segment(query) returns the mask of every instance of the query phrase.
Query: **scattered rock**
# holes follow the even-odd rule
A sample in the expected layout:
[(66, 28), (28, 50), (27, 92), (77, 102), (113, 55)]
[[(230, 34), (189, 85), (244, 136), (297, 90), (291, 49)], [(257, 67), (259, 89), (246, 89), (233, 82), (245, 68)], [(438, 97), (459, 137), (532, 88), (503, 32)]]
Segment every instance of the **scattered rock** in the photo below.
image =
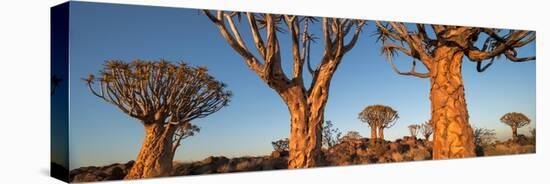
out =
[(271, 153), (271, 157), (274, 158), (286, 157), (290, 154), (289, 153), (288, 151), (278, 151), (276, 150)]
[[(322, 155), (325, 161), (320, 165), (331, 166), (363, 164), (428, 160), (432, 160), (432, 142), (408, 136), (392, 141), (376, 140), (376, 144), (370, 144), (369, 138), (353, 139), (347, 140), (335, 145), (328, 149), (323, 149)], [(185, 163), (174, 163), (171, 176), (194, 175), (208, 174), (215, 173), (228, 173), (232, 172), (286, 169), (289, 155), (288, 151), (273, 151), (270, 156), (228, 158), (221, 156), (218, 157), (212, 156), (200, 161)], [(115, 164), (99, 167), (94, 166), (77, 168), (70, 171), (70, 182), (89, 182), (94, 181), (117, 180), (123, 179), (127, 174), (134, 164), (134, 160), (127, 163)], [(494, 143), (479, 148), (483, 155), (504, 155), (530, 153), (534, 153), (536, 149), (534, 141), (520, 135), (516, 141), (510, 140), (502, 142), (497, 141)]]

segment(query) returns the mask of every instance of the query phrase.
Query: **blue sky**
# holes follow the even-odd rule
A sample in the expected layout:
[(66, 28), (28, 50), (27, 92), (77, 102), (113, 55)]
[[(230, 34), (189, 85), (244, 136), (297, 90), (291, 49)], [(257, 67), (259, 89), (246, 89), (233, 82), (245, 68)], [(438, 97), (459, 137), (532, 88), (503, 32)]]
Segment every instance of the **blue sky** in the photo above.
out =
[[(226, 83), (234, 95), (229, 106), (208, 117), (193, 121), (202, 128), (200, 133), (186, 140), (176, 153), (175, 160), (185, 161), (200, 160), (211, 155), (237, 156), (269, 154), (272, 149), (270, 142), (280, 138), (288, 137), (290, 124), (287, 108), (279, 96), (246, 67), (240, 56), (230, 48), (212, 23), (196, 9), (185, 9), (73, 2), (71, 6), (70, 35), (70, 153), (71, 169), (89, 165), (102, 165), (135, 159), (143, 139), (144, 131), (142, 125), (113, 106), (101, 101), (90, 93), (81, 79), (89, 74), (97, 74), (105, 60), (116, 59), (130, 61), (135, 59), (185, 61), (195, 66), (207, 66), (211, 75)], [(366, 105), (379, 104), (388, 105), (396, 109), (401, 117), (395, 126), (385, 131), (386, 139), (399, 138), (408, 134), (407, 126), (414, 123), (422, 123), (430, 118), (429, 93), (429, 80), (397, 75), (380, 53), (380, 46), (371, 35), (375, 26), (369, 22), (355, 48), (345, 56), (331, 83), (330, 95), (325, 114), (325, 120), (332, 120), (341, 131), (358, 131), (364, 136), (370, 136), (368, 127), (357, 119), (357, 115)], [(524, 113), (534, 121), (528, 126), (519, 132), (526, 134), (528, 129), (535, 126), (535, 62), (513, 63), (500, 58), (485, 73), (476, 73), (475, 64), (465, 59), (463, 70), (470, 121), (473, 125), (497, 130), (497, 136), (502, 139), (508, 138), (512, 131), (498, 120), (503, 114), (514, 111)], [(284, 61), (289, 61), (289, 37), (284, 33), (280, 35)], [(398, 56), (395, 60), (404, 71), (412, 59)], [(536, 51), (533, 43), (520, 50), (523, 55), (533, 55)], [(321, 45), (314, 45), (312, 61), (319, 61)], [(248, 35), (248, 27), (243, 27), (243, 35)], [(285, 62), (285, 69), (290, 70), (290, 62)]]

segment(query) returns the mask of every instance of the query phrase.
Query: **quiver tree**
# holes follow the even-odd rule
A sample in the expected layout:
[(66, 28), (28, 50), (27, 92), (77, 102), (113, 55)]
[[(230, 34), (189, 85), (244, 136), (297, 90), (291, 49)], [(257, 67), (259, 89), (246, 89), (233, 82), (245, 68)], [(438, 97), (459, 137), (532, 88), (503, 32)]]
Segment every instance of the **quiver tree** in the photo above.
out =
[(415, 140), (421, 127), (421, 125), (413, 124), (414, 125), (409, 125), (408, 127), (411, 137), (413, 137)]
[(517, 134), (517, 129), (529, 124), (531, 120), (528, 117), (521, 113), (515, 112), (509, 112), (511, 113), (507, 113), (500, 118), (500, 121), (505, 124), (506, 124), (511, 127), (513, 136), (513, 140), (517, 140), (518, 135)]
[(145, 127), (145, 138), (135, 163), (125, 178), (129, 179), (154, 177), (167, 175), (172, 167), (172, 162), (176, 148), (180, 145), (180, 141), (198, 132), (199, 128), (190, 124), (192, 120), (210, 115), (228, 104), (231, 93), (225, 89), (225, 85), (209, 75), (204, 67), (190, 67), (184, 63), (172, 64), (166, 61), (151, 62), (138, 60), (129, 64), (121, 61), (107, 61), (97, 78), (92, 74), (85, 80), (92, 94), (117, 107), (123, 112), (136, 119)]
[[(358, 39), (365, 21), (361, 20), (330, 18), (322, 18), (321, 23), (323, 43), (324, 47), (318, 66), (314, 67), (310, 61), (310, 47), (315, 36), (309, 32), (313, 27), (313, 23), (319, 21), (315, 18), (290, 15), (281, 15), (261, 13), (248, 13), (204, 10), (205, 14), (214, 24), (231, 47), (241, 56), (248, 67), (252, 71), (271, 88), (276, 91), (288, 107), (291, 119), (288, 168), (302, 168), (313, 167), (319, 164), (322, 144), (321, 131), (324, 118), (324, 111), (329, 93), (330, 82), (338, 66), (341, 62), (345, 54), (353, 48)], [(279, 35), (284, 32), (289, 35), (290, 39), (292, 72), (288, 75), (283, 72)], [(257, 52), (256, 56), (244, 41), (241, 28), (248, 27)], [(304, 69), (312, 75), (312, 79), (308, 88), (304, 83)], [(246, 17), (245, 25), (241, 25), (241, 17)]]
[[(430, 92), (431, 108), (432, 115), (431, 120), (434, 124), (433, 151), (433, 159), (439, 159), (469, 157), (475, 156), (473, 136), (473, 131), (469, 123), (462, 74), (462, 62), (464, 57), (477, 64), (477, 71), (482, 72), (492, 65), (495, 59), (502, 56), (513, 62), (522, 62), (535, 60), (535, 56), (523, 57), (518, 55), (518, 49), (535, 40), (535, 32), (514, 30), (505, 31), (500, 29), (437, 25), (413, 24), (407, 27), (404, 23), (392, 22), (383, 23), (376, 20), (378, 40), (382, 43), (382, 51), (386, 56), (393, 70), (398, 74), (423, 78), (429, 78), (431, 86)], [(400, 71), (393, 62), (393, 58), (397, 53), (401, 53), (412, 58), (410, 71)], [(420, 63), (427, 72), (418, 72), (416, 64)]]
[(430, 136), (433, 134), (433, 125), (429, 122), (431, 121), (426, 121), (426, 122), (420, 125), (420, 131), (421, 133), (424, 137), (426, 141), (428, 141)]
[(371, 128), (371, 138), (370, 142), (372, 145), (375, 141), (377, 139), (383, 140), (384, 138), (383, 129), (392, 127), (396, 122), (399, 117), (397, 111), (388, 106), (380, 105), (370, 105), (372, 106), (367, 106), (364, 110), (359, 113), (358, 118), (363, 122), (368, 124)]

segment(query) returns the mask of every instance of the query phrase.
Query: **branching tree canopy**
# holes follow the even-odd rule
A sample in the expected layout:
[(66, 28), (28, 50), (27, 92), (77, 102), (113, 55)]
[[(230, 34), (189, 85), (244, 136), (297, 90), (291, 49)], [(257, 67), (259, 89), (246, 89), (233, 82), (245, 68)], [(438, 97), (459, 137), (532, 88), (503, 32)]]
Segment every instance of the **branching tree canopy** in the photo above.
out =
[(491, 129), (484, 128), (474, 127), (474, 141), (477, 146), (483, 146), (489, 144), (495, 140), (496, 139), (496, 135), (495, 130)]
[(343, 136), (342, 137), (340, 141), (343, 142), (348, 141), (361, 139), (362, 137), (359, 132), (355, 131), (349, 131)]
[(338, 128), (332, 127), (335, 125), (331, 122), (333, 121), (327, 120), (329, 121), (325, 121), (323, 128), (322, 134), (323, 141), (322, 139), (323, 144), (326, 148), (330, 148), (337, 144), (338, 144), (338, 140), (340, 139), (341, 135), (342, 134)]
[(474, 127), (474, 142), (476, 146), (476, 155), (479, 156), (484, 156), (486, 155), (485, 150), (489, 144), (490, 145), (495, 139), (496, 141), (496, 136), (495, 130), (491, 129), (484, 128)]
[[(231, 48), (241, 56), (248, 67), (262, 80), (270, 87), (275, 90), (287, 105), (291, 116), (291, 131), (289, 147), (289, 168), (297, 168), (314, 167), (319, 163), (322, 143), (321, 134), (322, 125), (324, 121), (324, 110), (328, 97), (330, 82), (334, 73), (344, 57), (354, 46), (358, 39), (365, 21), (359, 20), (332, 18), (320, 18), (323, 42), (324, 47), (319, 64), (315, 68), (310, 60), (311, 45), (315, 36), (310, 32), (312, 24), (319, 21), (317, 18), (291, 15), (281, 15), (262, 13), (215, 11), (203, 10), (206, 15), (218, 29)], [(288, 59), (292, 65), (292, 72), (285, 74), (282, 66), (283, 60), (281, 53), (279, 38), (283, 33), (290, 37), (291, 59)], [(257, 52), (253, 52), (245, 42), (242, 27), (248, 27), (253, 42), (253, 46)], [(308, 87), (304, 82), (304, 70), (312, 75), (312, 80)]]
[[(476, 64), (477, 72), (483, 72), (494, 63), (495, 59), (502, 56), (513, 62), (522, 62), (536, 60), (535, 56), (520, 56), (517, 50), (535, 40), (536, 36), (534, 31), (510, 30), (457, 26), (414, 24), (408, 26), (403, 23), (375, 21), (378, 39), (382, 44), (382, 52), (387, 58), (393, 70), (398, 74), (423, 78), (430, 78), (431, 84), (430, 96), (432, 111), (432, 120), (434, 124), (434, 136), (433, 159), (439, 159), (469, 157), (475, 156), (473, 135), (473, 131), (469, 123), (465, 99), (462, 75), (462, 61), (464, 56)], [(409, 71), (400, 71), (392, 59), (399, 53), (403, 54), (412, 58), (411, 66)], [(419, 62), (427, 72), (421, 72), (416, 69)]]
[(200, 127), (197, 126), (190, 123), (186, 123), (176, 130), (174, 134), (173, 140), (172, 142), (174, 143), (172, 147), (172, 156), (176, 154), (175, 153), (177, 149), (181, 144), (181, 141), (196, 134), (200, 132)]
[[(397, 111), (388, 106), (380, 105), (370, 105), (372, 106), (367, 106), (364, 110), (359, 113), (358, 118), (363, 122), (368, 124), (371, 128), (371, 144), (377, 139), (384, 139), (383, 129), (392, 127), (396, 122), (399, 117)], [(378, 135), (376, 134), (378, 130)]]
[(507, 113), (500, 118), (501, 122), (511, 127), (512, 129), (513, 135), (513, 139), (516, 140), (517, 138), (517, 129), (525, 126), (529, 124), (531, 121), (528, 117), (521, 113), (517, 112), (509, 112), (511, 113)]
[(426, 141), (428, 141), (430, 136), (433, 134), (433, 124), (429, 122), (432, 122), (430, 121), (426, 121), (426, 122), (420, 125), (420, 131), (424, 137)]
[(144, 61), (138, 60), (128, 63), (116, 60), (106, 62), (98, 77), (91, 75), (85, 80), (92, 94), (108, 103), (112, 104), (125, 113), (134, 118), (138, 119), (145, 128), (146, 137), (136, 161), (126, 178), (130, 179), (162, 176), (168, 174), (171, 169), (173, 156), (182, 139), (192, 136), (201, 129), (189, 122), (195, 119), (205, 117), (219, 110), (228, 104), (231, 93), (225, 89), (225, 85), (208, 74), (206, 68), (202, 67), (195, 68), (184, 63), (172, 64), (166, 61)]
[(419, 130), (421, 127), (422, 126), (415, 124), (411, 124), (413, 125), (409, 125), (408, 127), (411, 137), (416, 138), (418, 134)]
[(275, 141), (272, 142), (272, 145), (275, 151), (281, 152), (285, 152), (289, 150), (289, 139), (287, 138), (283, 138), (285, 139), (282, 139)]

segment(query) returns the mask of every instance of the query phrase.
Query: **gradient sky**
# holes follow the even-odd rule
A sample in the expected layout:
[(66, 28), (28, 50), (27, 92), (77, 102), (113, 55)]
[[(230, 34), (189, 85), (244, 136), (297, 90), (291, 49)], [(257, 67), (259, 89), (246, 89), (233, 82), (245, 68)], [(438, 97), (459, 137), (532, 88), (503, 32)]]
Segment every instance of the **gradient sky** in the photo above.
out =
[[(102, 101), (91, 94), (81, 79), (89, 74), (97, 74), (105, 60), (116, 59), (127, 61), (138, 59), (152, 60), (165, 59), (172, 61), (185, 61), (195, 66), (207, 66), (211, 75), (226, 83), (234, 95), (229, 106), (208, 117), (193, 121), (202, 128), (199, 134), (186, 140), (176, 153), (175, 160), (186, 161), (200, 160), (211, 155), (223, 155), (228, 157), (269, 154), (272, 149), (270, 142), (288, 136), (290, 126), (287, 108), (279, 96), (246, 67), (240, 56), (231, 49), (211, 22), (197, 10), (189, 9), (71, 2), (70, 26), (70, 169), (91, 165), (104, 165), (116, 162), (126, 162), (136, 158), (143, 139), (144, 131), (142, 125), (113, 106)], [(414, 123), (422, 123), (430, 118), (429, 93), (429, 80), (397, 75), (380, 53), (380, 46), (370, 34), (375, 30), (373, 24), (369, 22), (355, 48), (345, 56), (332, 81), (329, 100), (325, 112), (325, 119), (333, 121), (342, 132), (353, 130), (364, 136), (370, 135), (368, 126), (357, 119), (357, 114), (366, 106), (374, 104), (388, 105), (397, 110), (401, 117), (395, 126), (385, 131), (386, 138), (394, 140), (408, 134), (407, 126)], [(518, 132), (526, 134), (529, 129), (535, 127), (535, 62), (513, 63), (500, 58), (485, 73), (477, 73), (473, 62), (464, 59), (463, 71), (470, 122), (475, 126), (495, 129), (500, 140), (511, 137), (511, 129), (500, 122), (499, 117), (508, 112), (522, 112), (534, 121)], [(289, 61), (289, 39), (287, 34), (280, 34), (283, 59)], [(395, 60), (403, 70), (407, 70), (407, 64), (413, 59), (402, 56)], [(520, 50), (522, 55), (535, 55), (535, 48), (533, 43)], [(319, 61), (321, 44), (313, 46), (312, 61)], [(241, 25), (246, 41), (250, 42), (248, 27)], [(320, 25), (314, 25), (314, 34), (320, 35)], [(290, 71), (291, 63), (285, 62), (285, 70)]]

